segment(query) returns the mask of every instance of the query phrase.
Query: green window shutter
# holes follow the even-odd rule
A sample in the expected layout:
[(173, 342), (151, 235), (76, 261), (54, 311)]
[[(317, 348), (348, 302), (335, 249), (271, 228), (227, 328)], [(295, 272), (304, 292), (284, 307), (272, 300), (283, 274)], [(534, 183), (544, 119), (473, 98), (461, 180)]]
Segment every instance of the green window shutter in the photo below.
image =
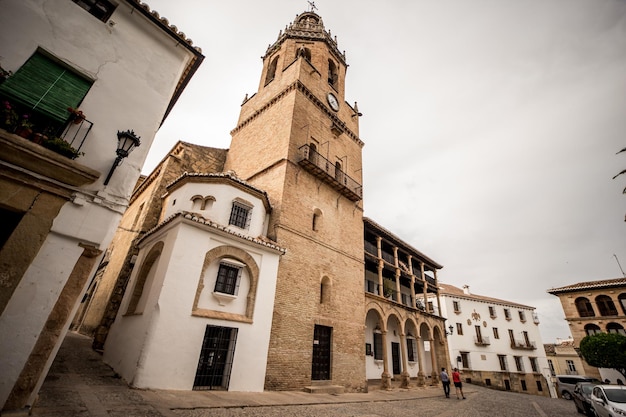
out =
[(60, 122), (65, 122), (69, 117), (68, 107), (76, 108), (90, 89), (92, 82), (87, 80), (39, 53), (35, 53), (29, 60), (0, 86), (0, 93), (29, 107), (35, 111), (39, 112)]

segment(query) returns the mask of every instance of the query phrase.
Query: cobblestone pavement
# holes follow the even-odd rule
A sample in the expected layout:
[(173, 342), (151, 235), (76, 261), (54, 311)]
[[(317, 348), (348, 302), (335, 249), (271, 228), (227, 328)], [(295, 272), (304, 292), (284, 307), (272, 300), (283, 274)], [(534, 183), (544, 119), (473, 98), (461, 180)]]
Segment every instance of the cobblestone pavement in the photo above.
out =
[(468, 384), (464, 385), (467, 400), (457, 400), (452, 392), (452, 398), (446, 400), (440, 387), (415, 387), (385, 391), (374, 389), (365, 394), (350, 393), (337, 395), (325, 394), (308, 394), (301, 391), (283, 392), (244, 393), (217, 391), (168, 391), (131, 389), (102, 361), (101, 356), (90, 348), (91, 339), (70, 332), (66, 338), (52, 366), (49, 374), (40, 392), (39, 399), (31, 411), (32, 416), (59, 417), (220, 417), (263, 416), (274, 417), (291, 416), (304, 417), (331, 416), (392, 417), (396, 416), (443, 417), (475, 417), (482, 416), (509, 417), (556, 417), (577, 415), (573, 402), (560, 399), (553, 399), (517, 393), (498, 391)]

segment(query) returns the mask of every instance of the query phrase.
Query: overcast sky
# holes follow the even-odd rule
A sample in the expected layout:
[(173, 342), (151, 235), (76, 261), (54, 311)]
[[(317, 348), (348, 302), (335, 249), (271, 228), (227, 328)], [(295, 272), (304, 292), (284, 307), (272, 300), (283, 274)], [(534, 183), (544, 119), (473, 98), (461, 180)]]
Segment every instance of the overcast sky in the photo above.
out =
[[(357, 102), (361, 112), (360, 137), (363, 141), (364, 213), (442, 265), (439, 280), (459, 287), (468, 283), (471, 292), (537, 307), (544, 344), (571, 336), (558, 298), (546, 293), (547, 289), (585, 281), (622, 277), (618, 259), (626, 268), (626, 195), (622, 195), (626, 177), (611, 178), (626, 167), (626, 153), (615, 154), (626, 145), (626, 1), (590, 0), (359, 0), (316, 0), (317, 11), (347, 57), (346, 101)], [(206, 59), (157, 135), (143, 172), (148, 174), (177, 140), (228, 149), (243, 98), (257, 92), (262, 66), (261, 56), (295, 15), (309, 9), (306, 0), (244, 0), (218, 1), (196, 0), (148, 0), (149, 5), (185, 33), (204, 53)]]

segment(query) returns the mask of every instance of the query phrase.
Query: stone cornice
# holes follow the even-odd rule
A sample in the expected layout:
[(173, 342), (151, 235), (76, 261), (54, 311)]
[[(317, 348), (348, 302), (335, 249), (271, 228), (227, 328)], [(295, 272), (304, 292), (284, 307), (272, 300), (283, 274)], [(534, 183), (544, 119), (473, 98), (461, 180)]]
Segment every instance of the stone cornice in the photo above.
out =
[(282, 99), (292, 91), (296, 90), (299, 91), (319, 108), (323, 113), (329, 117), (333, 124), (339, 126), (345, 134), (361, 147), (365, 145), (354, 132), (348, 128), (342, 120), (329, 110), (322, 100), (321, 100), (300, 81), (298, 80), (288, 86), (271, 99), (263, 106), (239, 124), (231, 131), (231, 135), (235, 134), (255, 119), (267, 111), (271, 107)]

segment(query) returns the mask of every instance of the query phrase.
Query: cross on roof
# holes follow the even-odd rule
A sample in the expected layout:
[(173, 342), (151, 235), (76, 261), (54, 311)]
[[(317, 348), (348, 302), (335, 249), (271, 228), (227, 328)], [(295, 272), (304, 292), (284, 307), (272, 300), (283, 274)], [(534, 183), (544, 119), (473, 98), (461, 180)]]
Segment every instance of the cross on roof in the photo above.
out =
[(312, 12), (318, 8), (316, 7), (314, 2), (310, 1), (308, 1), (310, 8), (310, 10), (308, 11)]

